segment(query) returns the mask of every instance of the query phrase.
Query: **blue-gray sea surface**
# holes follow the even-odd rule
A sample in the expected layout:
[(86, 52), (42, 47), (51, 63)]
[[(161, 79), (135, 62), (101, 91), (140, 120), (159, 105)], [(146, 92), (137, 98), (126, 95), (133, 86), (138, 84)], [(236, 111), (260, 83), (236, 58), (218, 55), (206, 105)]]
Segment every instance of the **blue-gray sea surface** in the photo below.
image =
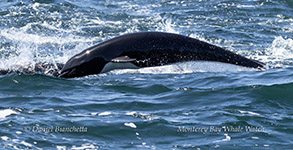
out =
[(113, 1), (109, 0), (0, 0), (0, 69), (14, 69), (31, 66), (39, 62), (64, 63), (72, 56), (91, 46), (111, 38), (128, 33), (144, 31), (159, 31), (176, 33), (199, 39), (225, 48), (243, 56), (266, 63), (271, 68), (263, 71), (227, 68), (218, 64), (209, 64), (199, 65), (196, 61), (165, 66), (139, 69), (117, 70), (102, 74), (72, 79), (64, 79), (37, 73), (33, 75), (20, 72), (0, 76), (0, 149), (161, 149), (293, 149), (293, 143), (293, 0), (190, 0), (186, 1), (154, 0), (143, 1), (135, 0), (128, 1), (124, 0)]

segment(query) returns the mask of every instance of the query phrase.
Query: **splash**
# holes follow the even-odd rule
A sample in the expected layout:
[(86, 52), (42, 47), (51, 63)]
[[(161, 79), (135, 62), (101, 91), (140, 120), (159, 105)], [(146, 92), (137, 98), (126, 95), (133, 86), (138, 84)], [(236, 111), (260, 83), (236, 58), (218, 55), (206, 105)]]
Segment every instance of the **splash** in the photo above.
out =
[(8, 7), (0, 10), (3, 14), (7, 15), (0, 16), (0, 20), (5, 23), (10, 23), (3, 26), (1, 26), (0, 35), (0, 74), (3, 74), (11, 72), (32, 73), (36, 73), (35, 71), (41, 69), (43, 73), (50, 75), (50, 71), (61, 69), (57, 66), (66, 62), (72, 56), (90, 46), (98, 38), (89, 38), (81, 34), (85, 33), (82, 30), (84, 24), (80, 21), (87, 21), (87, 18), (81, 20), (81, 14), (75, 13), (62, 13), (69, 10), (75, 12), (74, 7), (70, 5), (39, 3), (38, 2), (32, 3), (27, 2), (22, 5), (15, 4), (13, 7)]
[(273, 41), (271, 46), (267, 48), (264, 52), (258, 52), (260, 53), (256, 55), (256, 58), (263, 62), (267, 63), (275, 67), (286, 67), (293, 64), (292, 62), (293, 58), (293, 39), (289, 38), (284, 38), (280, 36), (276, 37), (275, 37), (274, 41)]
[(31, 74), (32, 73), (36, 73), (39, 71), (48, 75), (53, 75), (52, 72), (54, 70), (60, 70), (60, 64), (64, 64), (67, 60), (77, 53), (90, 46), (94, 39), (89, 40), (89, 39), (84, 37), (78, 36), (71, 34), (66, 34), (62, 36), (62, 34), (58, 34), (53, 36), (46, 35), (45, 33), (29, 33), (30, 28), (31, 24), (30, 24), (18, 29), (14, 28), (1, 30), (0, 33), (0, 38), (4, 39), (2, 43), (8, 43), (7, 46), (0, 46), (0, 74), (6, 74), (12, 72), (18, 72)]
[(175, 29), (176, 25), (175, 25), (173, 21), (172, 23), (172, 18), (170, 17), (171, 18), (166, 17), (166, 16), (162, 18), (163, 17), (158, 16), (158, 19), (162, 20), (161, 21), (159, 24), (159, 28), (155, 30), (157, 31), (166, 32), (172, 33), (176, 33), (179, 34), (180, 32)]

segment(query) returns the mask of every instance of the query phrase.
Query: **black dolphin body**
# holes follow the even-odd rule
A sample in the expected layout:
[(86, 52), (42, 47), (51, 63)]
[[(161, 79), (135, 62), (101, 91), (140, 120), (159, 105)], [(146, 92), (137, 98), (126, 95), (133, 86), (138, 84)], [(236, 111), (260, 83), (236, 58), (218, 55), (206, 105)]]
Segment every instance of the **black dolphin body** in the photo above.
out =
[(120, 63), (129, 62), (138, 67), (144, 67), (159, 66), (178, 62), (202, 60), (207, 61), (214, 61), (228, 63), (253, 68), (257, 68), (261, 69), (264, 68), (264, 64), (255, 60), (249, 59), (219, 47), (196, 39), (181, 35), (171, 33), (155, 32), (140, 32), (125, 35), (111, 39), (89, 48), (74, 56), (69, 60), (67, 62), (62, 69), (59, 77), (69, 78), (78, 77), (94, 74), (100, 74), (107, 63), (111, 62), (115, 63), (120, 62)]

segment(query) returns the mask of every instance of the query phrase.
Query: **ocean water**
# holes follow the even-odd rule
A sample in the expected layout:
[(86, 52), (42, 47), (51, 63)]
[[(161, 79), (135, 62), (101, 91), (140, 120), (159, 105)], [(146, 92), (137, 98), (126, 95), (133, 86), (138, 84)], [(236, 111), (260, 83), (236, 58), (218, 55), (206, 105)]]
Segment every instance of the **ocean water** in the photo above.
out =
[(93, 45), (122, 34), (144, 31), (159, 31), (176, 33), (199, 39), (225, 48), (243, 56), (266, 63), (269, 69), (262, 71), (213, 63), (188, 62), (165, 66), (137, 69), (115, 70), (107, 73), (79, 78), (68, 79), (58, 78), (38, 72), (33, 75), (20, 72), (0, 76), (0, 149), (108, 149), (195, 149), (199, 150), (212, 149), (293, 149), (293, 143), (293, 17), (293, 0), (190, 0), (186, 1), (152, 0), (147, 1), (105, 0), (0, 0), (0, 69), (13, 69), (32, 66), (39, 62), (64, 63), (72, 56)]

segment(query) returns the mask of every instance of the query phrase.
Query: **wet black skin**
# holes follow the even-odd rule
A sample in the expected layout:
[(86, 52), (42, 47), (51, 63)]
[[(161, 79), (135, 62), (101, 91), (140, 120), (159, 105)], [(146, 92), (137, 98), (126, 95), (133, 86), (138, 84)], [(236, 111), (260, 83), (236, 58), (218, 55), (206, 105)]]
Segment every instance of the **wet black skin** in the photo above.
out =
[(169, 33), (155, 32), (141, 32), (139, 33), (135, 33), (123, 35), (98, 44), (89, 48), (74, 56), (69, 60), (67, 62), (62, 69), (59, 77), (69, 78), (78, 77), (94, 74), (99, 74), (105, 65), (113, 59), (122, 56), (129, 56), (127, 57), (136, 59), (136, 61), (131, 62), (139, 67), (144, 67), (159, 66), (178, 62), (202, 60), (207, 61), (214, 61), (228, 63), (246, 67), (264, 69), (264, 64), (255, 60), (249, 59), (219, 47), (196, 39), (181, 35)]

